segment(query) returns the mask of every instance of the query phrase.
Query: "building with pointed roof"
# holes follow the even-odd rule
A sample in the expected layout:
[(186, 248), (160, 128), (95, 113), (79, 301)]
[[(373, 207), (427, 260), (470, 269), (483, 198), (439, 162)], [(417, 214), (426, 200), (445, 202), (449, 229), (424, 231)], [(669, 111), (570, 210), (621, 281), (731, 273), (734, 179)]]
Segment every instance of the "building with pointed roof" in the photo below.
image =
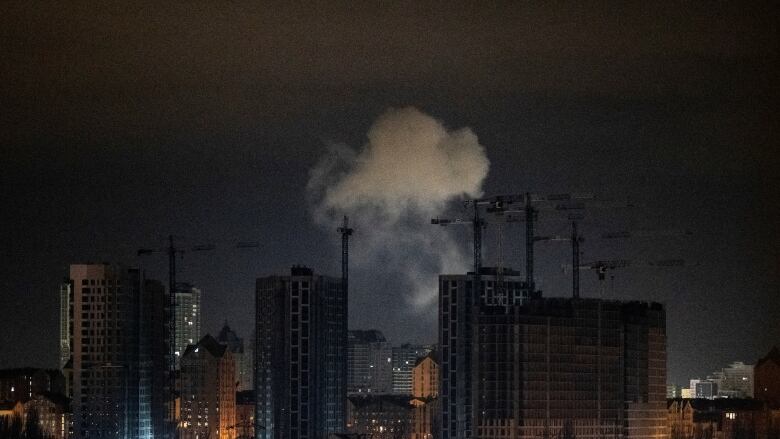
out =
[(181, 398), (181, 410), (179, 428), (180, 433), (179, 437), (183, 439), (211, 438), (216, 439), (234, 439), (236, 418), (235, 369), (234, 359), (228, 346), (220, 343), (208, 333), (197, 344), (188, 346), (181, 358), (181, 376), (180, 380)]
[(222, 344), (227, 346), (233, 355), (236, 366), (237, 391), (253, 390), (253, 358), (252, 351), (247, 344), (244, 343), (244, 339), (238, 336), (236, 332), (229, 327), (227, 320), (225, 320), (223, 327), (217, 337), (217, 341)]

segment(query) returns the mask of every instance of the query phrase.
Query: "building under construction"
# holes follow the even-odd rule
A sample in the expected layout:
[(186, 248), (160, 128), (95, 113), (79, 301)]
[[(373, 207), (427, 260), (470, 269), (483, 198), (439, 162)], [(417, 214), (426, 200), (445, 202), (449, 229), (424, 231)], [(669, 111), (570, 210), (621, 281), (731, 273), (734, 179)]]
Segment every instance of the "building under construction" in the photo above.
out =
[(443, 438), (588, 438), (661, 438), (667, 435), (665, 420), (666, 343), (665, 310), (661, 304), (574, 298), (542, 298), (517, 272), (507, 269), (481, 268), (479, 274), (441, 275), (439, 282), (439, 338), (441, 353), (441, 430)]

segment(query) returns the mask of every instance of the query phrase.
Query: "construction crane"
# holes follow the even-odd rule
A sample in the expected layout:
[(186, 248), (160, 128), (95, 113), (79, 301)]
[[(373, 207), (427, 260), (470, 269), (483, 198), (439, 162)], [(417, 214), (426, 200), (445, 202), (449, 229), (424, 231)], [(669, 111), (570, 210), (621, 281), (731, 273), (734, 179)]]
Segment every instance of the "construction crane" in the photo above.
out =
[(344, 296), (347, 297), (348, 291), (348, 271), (349, 249), (349, 238), (355, 230), (349, 227), (349, 220), (346, 214), (343, 218), (343, 226), (336, 229), (341, 234), (342, 240), (342, 287), (344, 291)]
[[(526, 273), (526, 282), (532, 292), (535, 291), (534, 270), (535, 265), (534, 256), (534, 243), (539, 240), (535, 237), (535, 227), (540, 211), (552, 210), (563, 211), (579, 211), (585, 209), (585, 200), (593, 200), (594, 196), (588, 193), (572, 194), (568, 193), (541, 195), (528, 193), (523, 194), (501, 195), (476, 201), (481, 204), (487, 204), (487, 212), (500, 216), (509, 214), (508, 221), (525, 221)], [(514, 217), (510, 214), (522, 214), (522, 217)]]
[(539, 212), (545, 210), (571, 211), (585, 209), (584, 203), (579, 200), (593, 200), (593, 194), (557, 194), (541, 195), (527, 193), (523, 194), (501, 195), (464, 201), (464, 205), (473, 207), (473, 220), (433, 218), (430, 223), (443, 226), (456, 225), (473, 225), (474, 272), (478, 274), (481, 268), (482, 258), (481, 250), (482, 242), (482, 232), (488, 222), (480, 216), (479, 209), (484, 206), (486, 214), (491, 214), (495, 220), (508, 223), (525, 221), (526, 271), (526, 282), (531, 292), (535, 291), (534, 272), (534, 260), (535, 224), (538, 219)]
[[(607, 271), (623, 268), (634, 267), (676, 267), (685, 266), (685, 261), (681, 259), (638, 260), (626, 260), (621, 259), (617, 260), (610, 260), (598, 261), (582, 264), (575, 267), (574, 271), (585, 270), (591, 270), (596, 271), (600, 285), (599, 297), (602, 297), (604, 289), (603, 282), (606, 278)], [(574, 266), (564, 265), (564, 272)]]

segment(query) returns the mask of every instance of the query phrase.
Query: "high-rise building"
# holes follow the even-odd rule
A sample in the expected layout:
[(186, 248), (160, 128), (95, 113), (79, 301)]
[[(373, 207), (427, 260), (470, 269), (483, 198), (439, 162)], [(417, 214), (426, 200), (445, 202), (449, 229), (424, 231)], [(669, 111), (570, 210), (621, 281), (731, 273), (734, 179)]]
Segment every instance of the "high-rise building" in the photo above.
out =
[(176, 290), (175, 330), (176, 362), (178, 367), (180, 357), (189, 345), (195, 344), (201, 337), (201, 290), (188, 283), (176, 283)]
[(478, 277), (473, 274), (440, 276), (440, 317), (439, 332), (442, 363), (440, 397), (442, 405), (441, 429), (443, 438), (531, 438), (573, 435), (579, 438), (623, 437), (628, 438), (666, 438), (666, 387), (665, 312), (661, 304), (561, 298), (543, 298), (531, 293), (517, 273), (510, 270), (498, 274), (496, 269), (484, 269)]
[(347, 388), (349, 394), (362, 393), (390, 393), (392, 389), (392, 347), (379, 330), (349, 330), (348, 335), (348, 369)]
[(165, 374), (165, 344), (166, 342), (164, 288), (157, 282), (141, 282), (141, 275), (137, 269), (126, 269), (106, 264), (83, 264), (70, 267), (69, 334), (72, 361), (73, 429), (75, 438), (97, 437), (106, 438), (130, 437), (146, 439), (165, 437), (165, 411), (158, 408), (166, 403)]
[(412, 371), (418, 359), (425, 356), (433, 350), (433, 346), (427, 345), (420, 345), (405, 344), (392, 348), (392, 393), (403, 395), (412, 395)]
[(171, 429), (174, 422), (168, 418), (169, 404), (176, 404), (171, 400), (169, 377), (167, 373), (170, 355), (169, 344), (169, 327), (167, 323), (170, 311), (166, 289), (162, 283), (156, 280), (145, 279), (143, 283), (142, 297), (141, 302), (139, 351), (139, 383), (142, 391), (148, 391), (148, 396), (142, 399), (142, 403), (146, 406), (151, 414), (150, 420), (151, 430), (155, 439), (170, 437)]
[(247, 350), (243, 338), (240, 338), (228, 325), (226, 320), (223, 327), (217, 337), (217, 341), (222, 344), (226, 345), (232, 354), (236, 365), (236, 371), (237, 391), (251, 390), (253, 387), (253, 359), (251, 356), (251, 350)]
[(256, 311), (255, 384), (257, 404), (255, 420), (257, 437), (264, 439), (326, 439), (330, 433), (344, 433), (346, 428), (347, 334), (347, 296), (340, 279), (314, 274), (311, 269), (304, 267), (293, 267), (289, 276), (272, 276), (258, 279), (256, 286)]
[(181, 409), (179, 429), (181, 439), (213, 438), (218, 439), (233, 439), (236, 435), (236, 392), (235, 388), (236, 376), (234, 357), (228, 347), (207, 334), (197, 344), (188, 346), (181, 358), (181, 375), (180, 379), (181, 397)]

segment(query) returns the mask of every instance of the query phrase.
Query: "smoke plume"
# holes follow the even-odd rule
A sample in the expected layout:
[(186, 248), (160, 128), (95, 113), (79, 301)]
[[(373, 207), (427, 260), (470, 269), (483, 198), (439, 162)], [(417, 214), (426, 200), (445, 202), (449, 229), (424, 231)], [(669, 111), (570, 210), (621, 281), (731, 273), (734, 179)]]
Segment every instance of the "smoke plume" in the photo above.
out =
[(438, 284), (437, 275), (442, 272), (463, 272), (469, 265), (464, 246), (452, 237), (468, 234), (468, 229), (456, 234), (443, 233), (430, 224), (430, 218), (442, 214), (453, 201), (466, 197), (479, 197), (482, 193), (482, 184), (488, 172), (489, 162), (475, 134), (468, 127), (449, 131), (440, 122), (416, 108), (389, 109), (375, 121), (367, 133), (367, 143), (356, 151), (344, 145), (331, 145), (328, 152), (311, 171), (307, 190), (313, 206), (315, 221), (330, 228), (340, 223), (344, 214), (348, 215), (356, 230), (350, 261), (355, 273), (368, 272), (377, 276), (390, 275), (403, 281), (399, 292), (382, 291), (403, 296), (419, 311), (429, 310), (436, 300)]

